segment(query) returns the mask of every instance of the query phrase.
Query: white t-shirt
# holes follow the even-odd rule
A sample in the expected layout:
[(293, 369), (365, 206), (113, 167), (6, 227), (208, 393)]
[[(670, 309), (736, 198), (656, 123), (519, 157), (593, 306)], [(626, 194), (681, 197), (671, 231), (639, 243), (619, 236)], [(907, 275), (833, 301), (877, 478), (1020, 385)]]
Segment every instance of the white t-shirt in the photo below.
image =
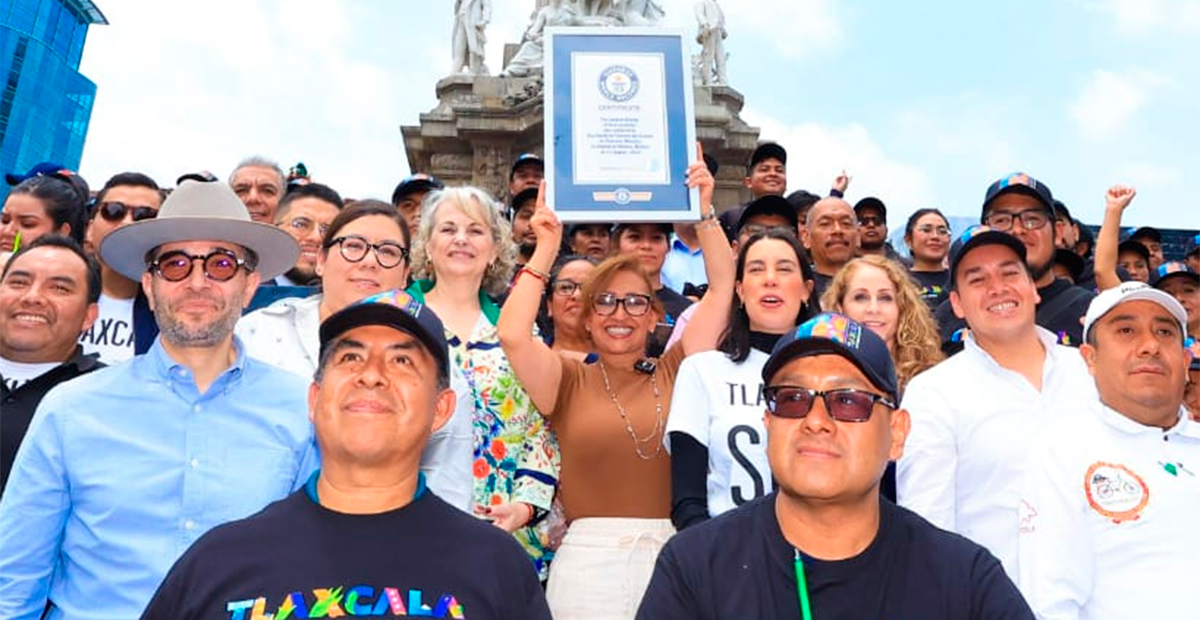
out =
[(3, 378), (4, 384), (10, 392), (15, 390), (26, 383), (59, 366), (62, 362), (32, 363), (24, 363), (12, 361), (0, 356), (0, 374)]
[(715, 516), (773, 491), (773, 483), (766, 451), (766, 433), (763, 421), (765, 406), (761, 396), (761, 371), (769, 356), (753, 348), (744, 363), (735, 364), (721, 351), (707, 351), (688, 356), (681, 365), (676, 378), (664, 441), (669, 452), (670, 448), (669, 432), (685, 433), (707, 448), (709, 456), (707, 482), (709, 515)]
[(134, 343), (133, 314), (134, 299), (117, 299), (101, 293), (99, 301), (99, 313), (96, 321), (90, 329), (82, 333), (78, 342), (83, 348), (85, 354), (98, 353), (102, 362), (111, 366), (132, 358), (135, 353)]
[(1082, 620), (1141, 618), (1160, 620), (1193, 620), (1200, 617), (1200, 603), (1194, 587), (1200, 571), (1200, 536), (1195, 535), (1200, 502), (1200, 426), (1181, 411), (1178, 423), (1168, 430), (1144, 426), (1097, 402), (1081, 416), (1053, 420), (1031, 444), (1029, 466), (1021, 486), (1019, 518), (1020, 587), (1037, 618)]

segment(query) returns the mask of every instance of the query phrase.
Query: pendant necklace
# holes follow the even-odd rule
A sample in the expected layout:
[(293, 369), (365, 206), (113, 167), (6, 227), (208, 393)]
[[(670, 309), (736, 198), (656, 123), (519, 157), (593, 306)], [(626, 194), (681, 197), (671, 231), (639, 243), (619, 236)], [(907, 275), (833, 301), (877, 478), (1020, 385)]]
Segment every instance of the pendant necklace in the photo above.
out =
[[(656, 373), (650, 374), (650, 380), (655, 400), (656, 422), (649, 435), (644, 438), (638, 438), (633, 428), (630, 418), (625, 409), (618, 400), (612, 388), (603, 361), (599, 361), (598, 364), (601, 371), (605, 389), (610, 399), (615, 406), (625, 424), (626, 430), (633, 442), (637, 456), (643, 460), (649, 460), (658, 456), (662, 451), (664, 446), (661, 437), (664, 425), (660, 395), (656, 380)], [(657, 445), (653, 454), (648, 455), (642, 451), (642, 444), (656, 441)]]

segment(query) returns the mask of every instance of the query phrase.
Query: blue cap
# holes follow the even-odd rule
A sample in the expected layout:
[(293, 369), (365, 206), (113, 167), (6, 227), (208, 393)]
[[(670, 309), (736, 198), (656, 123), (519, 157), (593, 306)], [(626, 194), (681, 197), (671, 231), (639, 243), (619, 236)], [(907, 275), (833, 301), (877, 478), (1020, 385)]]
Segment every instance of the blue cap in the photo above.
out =
[(843, 315), (835, 313), (825, 313), (812, 318), (781, 337), (777, 342), (762, 371), (762, 378), (765, 385), (770, 385), (772, 377), (788, 363), (799, 358), (830, 354), (839, 355), (850, 361), (864, 373), (875, 387), (883, 392), (894, 402), (898, 402), (898, 383), (892, 358), (884, 341), (871, 330)]
[(67, 168), (61, 165), (51, 162), (43, 162), (35, 165), (26, 173), (22, 175), (9, 173), (4, 176), (8, 184), (15, 186), (28, 179), (39, 176), (47, 176), (52, 175)]
[(535, 165), (544, 170), (545, 164), (543, 159), (534, 153), (523, 153), (517, 157), (512, 166), (510, 172), (510, 181), (518, 168), (528, 164)]
[(1170, 278), (1184, 277), (1191, 280), (1195, 283), (1200, 284), (1200, 275), (1185, 263), (1178, 261), (1169, 261), (1164, 263), (1151, 273), (1151, 285), (1155, 288), (1161, 288), (1161, 283)]
[(959, 235), (952, 245), (949, 253), (950, 261), (950, 282), (952, 289), (955, 285), (957, 269), (961, 261), (972, 250), (982, 246), (996, 244), (1002, 245), (1011, 249), (1018, 255), (1023, 264), (1026, 260), (1026, 249), (1025, 244), (1011, 234), (983, 225), (976, 225), (968, 228)]
[(1056, 216), (1053, 197), (1049, 187), (1024, 172), (1016, 172), (994, 182), (989, 187), (986, 193), (981, 216), (981, 221), (987, 214), (991, 203), (999, 196), (1010, 193), (1020, 193), (1034, 198), (1040, 202), (1054, 220)]
[(448, 350), (443, 324), (434, 312), (430, 310), (404, 290), (393, 290), (376, 294), (344, 308), (325, 319), (319, 328), (320, 353), (322, 357), (340, 336), (355, 328), (372, 325), (391, 327), (416, 337), (436, 360), (440, 377), (446, 380), (449, 376), (449, 365)]

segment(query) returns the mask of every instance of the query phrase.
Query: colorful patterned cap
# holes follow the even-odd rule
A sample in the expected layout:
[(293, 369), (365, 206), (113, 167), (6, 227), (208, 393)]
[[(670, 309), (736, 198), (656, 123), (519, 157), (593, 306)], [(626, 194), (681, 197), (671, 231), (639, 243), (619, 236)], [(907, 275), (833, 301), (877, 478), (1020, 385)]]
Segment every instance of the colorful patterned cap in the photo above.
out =
[(347, 332), (359, 327), (374, 325), (390, 327), (412, 335), (421, 342), (437, 362), (441, 379), (449, 378), (448, 346), (442, 321), (436, 315), (404, 290), (393, 290), (370, 296), (331, 315), (321, 323), (319, 333), (321, 357), (338, 338)]
[(1087, 340), (1091, 327), (1098, 321), (1119, 305), (1129, 301), (1143, 300), (1155, 303), (1167, 310), (1178, 323), (1182, 334), (1186, 334), (1187, 316), (1185, 309), (1174, 297), (1145, 283), (1136, 281), (1129, 281), (1103, 291), (1093, 299), (1085, 315), (1083, 338)]
[(1038, 180), (1023, 172), (1016, 172), (998, 180), (989, 186), (985, 195), (981, 216), (981, 222), (986, 218), (991, 203), (999, 196), (1010, 193), (1020, 193), (1034, 198), (1042, 204), (1050, 215), (1052, 219), (1056, 219), (1056, 212), (1054, 206), (1054, 199), (1049, 188)]
[(1195, 283), (1200, 284), (1200, 275), (1185, 263), (1178, 261), (1168, 261), (1160, 265), (1152, 274), (1151, 285), (1156, 288), (1162, 288), (1160, 284), (1170, 278), (1182, 277), (1190, 279)]
[(970, 251), (981, 246), (996, 244), (1003, 245), (1013, 250), (1024, 263), (1026, 259), (1026, 249), (1024, 243), (1011, 234), (991, 228), (985, 225), (974, 225), (963, 231), (953, 243), (950, 250), (950, 283), (952, 289), (956, 287), (956, 276), (958, 267), (961, 262)]
[(776, 344), (762, 371), (762, 379), (768, 386), (775, 374), (789, 362), (804, 357), (832, 354), (841, 356), (853, 363), (864, 373), (875, 387), (884, 392), (894, 403), (899, 401), (897, 380), (893, 361), (885, 343), (877, 334), (846, 316), (835, 313), (825, 313), (812, 318), (781, 337)]

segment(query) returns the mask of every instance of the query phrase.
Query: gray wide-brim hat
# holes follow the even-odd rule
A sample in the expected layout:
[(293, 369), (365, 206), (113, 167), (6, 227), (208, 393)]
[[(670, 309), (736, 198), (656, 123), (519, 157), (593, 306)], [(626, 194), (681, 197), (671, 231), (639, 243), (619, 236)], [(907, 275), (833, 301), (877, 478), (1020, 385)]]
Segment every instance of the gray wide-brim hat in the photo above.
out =
[(120, 274), (134, 281), (140, 280), (147, 267), (146, 254), (154, 248), (167, 243), (202, 240), (221, 241), (240, 245), (254, 252), (258, 258), (257, 271), (264, 282), (285, 272), (295, 264), (300, 254), (299, 246), (292, 236), (280, 228), (251, 220), (245, 205), (225, 183), (185, 181), (176, 188), (164, 202), (156, 218), (138, 221), (113, 231), (102, 241), (99, 251), (105, 263)]

